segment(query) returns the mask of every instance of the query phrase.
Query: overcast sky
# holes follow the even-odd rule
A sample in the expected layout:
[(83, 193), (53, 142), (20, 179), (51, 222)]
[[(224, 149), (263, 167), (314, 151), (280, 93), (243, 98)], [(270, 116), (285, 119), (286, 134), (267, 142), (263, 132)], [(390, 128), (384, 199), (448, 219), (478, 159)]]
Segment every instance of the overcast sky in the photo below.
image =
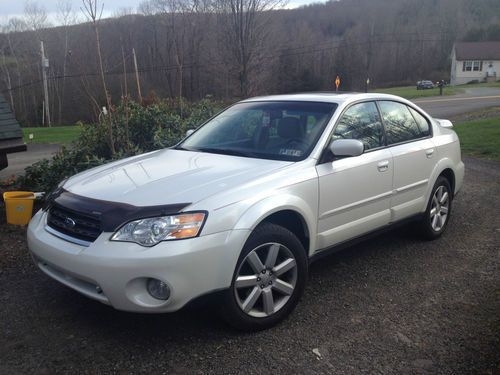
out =
[[(25, 0), (0, 0), (0, 23), (5, 23), (6, 19), (13, 16), (21, 16), (23, 15)], [(135, 10), (141, 1), (139, 0), (103, 0), (104, 2), (105, 16), (111, 16), (117, 11), (124, 8), (132, 8)], [(50, 17), (51, 23), (56, 23), (55, 15), (57, 11), (57, 5), (60, 0), (37, 0), (39, 4), (44, 6)], [(289, 0), (289, 3), (287, 7), (291, 8), (315, 2), (322, 2), (326, 0)], [(74, 10), (78, 11), (78, 14), (81, 15), (80, 9), (81, 5), (81, 0), (71, 0)]]

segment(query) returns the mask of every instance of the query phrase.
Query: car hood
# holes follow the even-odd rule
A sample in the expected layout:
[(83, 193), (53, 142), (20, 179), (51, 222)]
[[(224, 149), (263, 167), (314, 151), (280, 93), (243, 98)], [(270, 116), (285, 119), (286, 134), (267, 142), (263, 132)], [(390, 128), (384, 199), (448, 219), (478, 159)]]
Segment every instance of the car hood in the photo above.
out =
[(95, 199), (120, 202), (138, 206), (148, 206), (181, 203), (195, 203), (215, 194), (222, 192), (249, 182), (293, 163), (290, 162), (251, 158), (171, 149), (166, 149), (114, 162), (79, 174), (71, 178), (64, 184), (64, 188), (69, 192), (82, 196)]

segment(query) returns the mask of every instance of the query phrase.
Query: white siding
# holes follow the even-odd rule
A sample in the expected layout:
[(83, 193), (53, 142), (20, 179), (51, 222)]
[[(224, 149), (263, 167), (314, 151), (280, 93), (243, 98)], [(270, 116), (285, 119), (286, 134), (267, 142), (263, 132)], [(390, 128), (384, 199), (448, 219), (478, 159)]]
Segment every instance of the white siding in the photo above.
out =
[[(455, 55), (455, 51), (452, 51), (452, 58), (451, 76), (450, 85), (456, 85), (465, 84), (473, 80), (484, 81), (486, 78), (490, 63), (493, 65), (493, 71), (496, 72), (496, 79), (500, 81), (500, 60), (493, 61), (489, 60), (482, 60), (482, 71), (463, 71), (463, 63), (465, 62), (458, 60), (457, 62)], [(480, 59), (475, 61), (481, 61)]]

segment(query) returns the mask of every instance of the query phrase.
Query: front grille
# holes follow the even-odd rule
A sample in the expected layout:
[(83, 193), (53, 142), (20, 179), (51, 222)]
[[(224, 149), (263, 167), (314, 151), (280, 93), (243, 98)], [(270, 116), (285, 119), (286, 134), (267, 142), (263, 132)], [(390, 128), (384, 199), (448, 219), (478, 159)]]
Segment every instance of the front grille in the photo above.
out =
[(68, 236), (84, 241), (93, 242), (102, 232), (100, 218), (95, 216), (78, 212), (68, 209), (56, 204), (54, 204), (49, 210), (47, 220), (47, 225), (53, 229)]

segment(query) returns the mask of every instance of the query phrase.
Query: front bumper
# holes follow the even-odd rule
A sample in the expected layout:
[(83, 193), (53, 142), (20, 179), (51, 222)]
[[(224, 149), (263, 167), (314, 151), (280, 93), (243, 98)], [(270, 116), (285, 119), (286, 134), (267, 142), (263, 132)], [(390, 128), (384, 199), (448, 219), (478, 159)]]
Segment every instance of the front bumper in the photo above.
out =
[[(113, 233), (103, 233), (88, 247), (69, 242), (53, 235), (45, 230), (46, 220), (46, 213), (40, 210), (30, 222), (27, 235), (29, 248), (35, 262), (41, 270), (51, 277), (89, 297), (110, 305), (119, 310), (139, 312), (172, 312), (181, 308), (192, 299), (211, 292), (229, 287), (240, 252), (249, 234), (249, 230), (238, 230), (226, 231), (186, 240), (166, 241), (148, 249), (134, 243), (108, 241)], [(157, 300), (150, 296), (146, 288), (148, 277), (162, 280), (170, 287), (171, 293), (170, 298), (166, 301)]]

